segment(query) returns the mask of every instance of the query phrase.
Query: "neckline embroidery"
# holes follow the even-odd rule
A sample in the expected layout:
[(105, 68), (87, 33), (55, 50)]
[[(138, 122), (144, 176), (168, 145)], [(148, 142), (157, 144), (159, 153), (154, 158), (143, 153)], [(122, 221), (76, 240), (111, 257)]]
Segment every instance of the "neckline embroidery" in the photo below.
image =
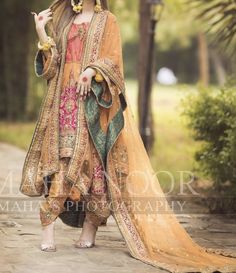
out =
[[(77, 24), (72, 23), (72, 27), (71, 31), (69, 35), (68, 40), (71, 40), (77, 37), (79, 37), (81, 41), (82, 40), (84, 39), (88, 30), (89, 23), (85, 23)], [(74, 24), (75, 27), (73, 27)]]

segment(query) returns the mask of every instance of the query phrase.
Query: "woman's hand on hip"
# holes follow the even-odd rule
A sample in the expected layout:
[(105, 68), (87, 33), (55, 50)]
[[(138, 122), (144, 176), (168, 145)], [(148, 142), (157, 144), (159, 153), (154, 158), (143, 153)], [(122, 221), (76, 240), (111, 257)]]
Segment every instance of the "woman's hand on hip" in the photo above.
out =
[(77, 86), (77, 91), (75, 92), (79, 93), (79, 96), (81, 101), (86, 99), (87, 96), (90, 95), (91, 87), (92, 78), (96, 75), (96, 71), (92, 68), (89, 67), (80, 75), (79, 80)]

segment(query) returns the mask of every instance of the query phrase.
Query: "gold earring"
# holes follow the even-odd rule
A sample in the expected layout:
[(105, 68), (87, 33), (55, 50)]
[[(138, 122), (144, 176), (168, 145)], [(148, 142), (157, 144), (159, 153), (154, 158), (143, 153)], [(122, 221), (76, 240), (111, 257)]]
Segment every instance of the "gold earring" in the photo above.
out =
[(96, 0), (96, 4), (94, 10), (96, 11), (94, 12), (98, 12), (97, 13), (102, 11), (102, 7), (101, 2), (100, 0)]
[(77, 13), (81, 13), (83, 8), (83, 0), (81, 0), (77, 3), (79, 4), (75, 4), (75, 1), (73, 0), (71, 0), (71, 5), (73, 9), (74, 12)]

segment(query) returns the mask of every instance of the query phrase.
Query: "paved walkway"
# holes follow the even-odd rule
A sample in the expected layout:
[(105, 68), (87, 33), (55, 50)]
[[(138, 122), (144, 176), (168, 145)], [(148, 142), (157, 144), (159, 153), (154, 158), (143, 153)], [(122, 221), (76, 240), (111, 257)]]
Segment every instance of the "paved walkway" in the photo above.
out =
[[(0, 273), (26, 273), (30, 272), (39, 273), (45, 272), (56, 273), (104, 273), (152, 273), (165, 272), (134, 259), (130, 255), (123, 239), (113, 219), (109, 218), (107, 227), (100, 227), (97, 234), (96, 244), (96, 248), (82, 250), (76, 249), (72, 246), (73, 240), (79, 237), (80, 229), (71, 228), (64, 225), (59, 219), (56, 226), (56, 238), (58, 251), (55, 253), (45, 253), (40, 251), (39, 246), (41, 229), (37, 209), (37, 203), (40, 199), (27, 199), (28, 203), (27, 211), (29, 208), (29, 201), (32, 201), (32, 213), (26, 215), (21, 212), (24, 207), (17, 207), (16, 201), (22, 201), (23, 195), (18, 193), (18, 189), (20, 180), (23, 161), (25, 156), (25, 152), (12, 146), (6, 144), (0, 143), (0, 186), (1, 184), (0, 212)], [(236, 250), (236, 232), (235, 228), (236, 220), (232, 218), (227, 218), (220, 216), (203, 214), (189, 215), (191, 214), (178, 215), (179, 220), (195, 240), (200, 244), (209, 247), (216, 247)]]

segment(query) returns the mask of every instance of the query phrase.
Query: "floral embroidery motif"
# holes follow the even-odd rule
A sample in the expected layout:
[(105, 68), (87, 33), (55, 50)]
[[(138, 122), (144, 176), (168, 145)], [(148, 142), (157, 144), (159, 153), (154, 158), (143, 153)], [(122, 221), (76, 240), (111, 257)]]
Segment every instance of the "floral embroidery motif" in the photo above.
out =
[(103, 172), (103, 170), (102, 165), (97, 165), (99, 166), (94, 167), (94, 171), (93, 176), (94, 179), (102, 179), (104, 177)]
[(68, 83), (63, 90), (60, 97), (59, 116), (60, 139), (60, 148), (69, 148), (73, 149), (74, 141), (75, 143), (75, 138), (77, 123), (78, 101), (78, 96), (76, 93), (76, 86), (73, 71), (71, 71), (70, 76), (69, 82)]
[(64, 89), (61, 95), (59, 118), (60, 130), (69, 129), (75, 130), (76, 128), (76, 117), (78, 106), (77, 98), (76, 89), (75, 83), (73, 77), (73, 72), (71, 72), (71, 75), (70, 80), (68, 84)]
[(91, 188), (91, 192), (95, 194), (106, 194), (106, 190), (105, 177), (103, 167), (101, 163), (100, 159), (94, 146), (93, 147), (93, 169), (92, 180), (93, 182)]

